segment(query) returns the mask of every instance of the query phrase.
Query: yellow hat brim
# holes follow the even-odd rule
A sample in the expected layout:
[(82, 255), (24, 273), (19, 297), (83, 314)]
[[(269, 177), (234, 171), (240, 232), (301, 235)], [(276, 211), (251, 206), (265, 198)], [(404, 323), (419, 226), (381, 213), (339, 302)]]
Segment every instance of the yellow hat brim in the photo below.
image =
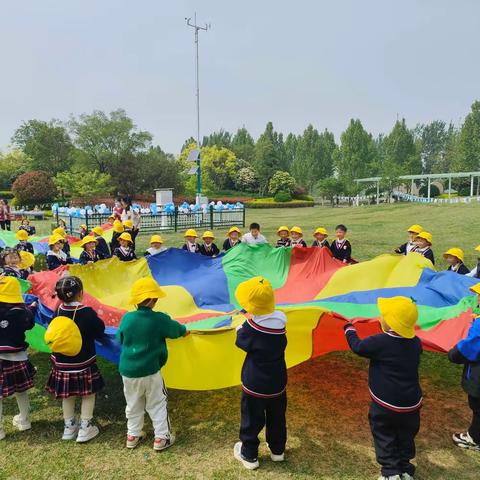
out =
[(405, 338), (410, 339), (415, 337), (415, 324), (418, 318), (418, 311), (415, 320), (411, 326), (404, 325), (401, 321), (402, 312), (398, 313), (397, 307), (399, 298), (393, 297), (391, 298), (378, 298), (377, 303), (380, 312), (385, 323), (397, 334)]
[(34, 265), (35, 261), (35, 258), (33, 254), (29, 252), (21, 251), (19, 252), (21, 260), (18, 266), (20, 270), (25, 270), (29, 268)]

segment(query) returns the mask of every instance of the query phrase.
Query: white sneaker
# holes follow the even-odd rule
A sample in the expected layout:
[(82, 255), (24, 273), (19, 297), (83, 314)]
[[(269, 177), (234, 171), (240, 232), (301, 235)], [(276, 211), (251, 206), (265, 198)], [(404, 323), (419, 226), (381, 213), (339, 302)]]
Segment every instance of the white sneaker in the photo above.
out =
[(14, 416), (12, 422), (13, 426), (17, 428), (19, 431), (23, 431), (30, 430), (31, 428), (31, 424), (30, 420), (21, 418), (20, 414)]
[(270, 455), (272, 461), (275, 462), (283, 462), (285, 459), (285, 453), (279, 454), (275, 454), (271, 452)]
[(5, 432), (3, 428), (4, 427), (0, 427), (0, 440), (3, 440), (6, 436)]
[(401, 476), (401, 480), (415, 480), (413, 479), (415, 478), (408, 473), (402, 473)]
[(98, 427), (93, 424), (91, 420), (88, 421), (82, 420), (81, 423), (76, 441), (78, 443), (84, 443), (89, 441), (98, 436), (99, 432)]
[(237, 442), (234, 446), (234, 458), (241, 462), (246, 469), (253, 470), (259, 468), (259, 464), (258, 459), (256, 459), (252, 461), (247, 460), (242, 454), (241, 451), (242, 446), (242, 442)]
[(154, 441), (153, 448), (156, 451), (161, 451), (166, 449), (173, 445), (175, 441), (175, 437), (173, 434), (167, 439), (168, 438), (155, 437)]
[(74, 418), (65, 421), (64, 430), (63, 434), (62, 439), (67, 441), (76, 439), (77, 435), (78, 435), (79, 427), (78, 423), (76, 422)]

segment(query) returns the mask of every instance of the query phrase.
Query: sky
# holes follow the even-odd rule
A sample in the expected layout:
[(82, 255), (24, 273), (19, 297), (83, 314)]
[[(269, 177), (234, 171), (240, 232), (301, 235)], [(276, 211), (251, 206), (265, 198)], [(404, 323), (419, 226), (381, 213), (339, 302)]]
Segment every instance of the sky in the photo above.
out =
[(0, 0), (0, 150), (7, 148), (14, 130), (24, 121), (31, 119), (67, 119), (72, 115), (123, 108), (139, 128), (154, 134), (154, 143), (171, 153), (178, 153), (185, 139), (196, 135), (194, 30), (186, 26), (185, 19), (197, 13), (198, 23), (211, 23), (210, 31), (200, 33), (200, 73), (201, 135), (223, 128), (229, 131), (245, 126), (256, 139), (270, 120), (278, 131), (301, 133), (310, 122), (318, 129), (333, 131), (337, 140), (351, 118), (360, 118), (366, 129), (375, 134), (389, 131), (397, 118), (405, 117), (409, 126), (438, 119), (460, 124), (474, 100), (480, 99), (480, 0), (296, 0), (244, 0), (240, 2), (213, 0), (128, 0)]

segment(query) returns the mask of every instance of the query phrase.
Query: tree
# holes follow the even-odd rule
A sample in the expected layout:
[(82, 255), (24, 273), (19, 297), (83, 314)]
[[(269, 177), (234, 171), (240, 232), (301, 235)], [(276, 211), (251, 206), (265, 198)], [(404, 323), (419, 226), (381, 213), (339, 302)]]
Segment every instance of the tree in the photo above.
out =
[(295, 162), (297, 154), (298, 141), (300, 137), (297, 137), (294, 133), (289, 133), (286, 138), (284, 143), (285, 157), (286, 164), (287, 168), (287, 171), (291, 171), (293, 162)]
[(258, 187), (258, 179), (255, 171), (250, 167), (244, 167), (239, 170), (235, 177), (234, 181), (236, 189), (240, 191), (251, 192), (255, 191)]
[(230, 150), (224, 147), (220, 148), (216, 146), (209, 147), (203, 147), (201, 151), (201, 163), (202, 171), (205, 172), (212, 181), (218, 190), (230, 189), (234, 187), (234, 179), (237, 172), (237, 160), (235, 154)]
[(269, 188), (268, 190), (270, 194), (275, 195), (279, 192), (283, 192), (285, 193), (292, 194), (295, 189), (296, 182), (294, 178), (287, 172), (283, 171), (276, 171), (272, 177), (269, 182)]
[(232, 134), (222, 129), (218, 132), (214, 132), (208, 136), (204, 136), (202, 143), (202, 147), (215, 146), (220, 147), (231, 148)]
[(317, 184), (317, 189), (320, 195), (330, 200), (332, 208), (335, 206), (335, 198), (343, 193), (344, 186), (342, 180), (338, 178), (333, 177), (329, 177), (320, 180)]
[(15, 196), (16, 205), (33, 205), (52, 201), (54, 198), (57, 192), (55, 185), (49, 173), (42, 171), (30, 171), (19, 176), (12, 185), (12, 191)]
[[(421, 152), (420, 154), (422, 162), (422, 173), (432, 173), (437, 170), (438, 165), (442, 163), (442, 158), (445, 153), (446, 142), (447, 134), (446, 123), (442, 121), (437, 120), (425, 125), (418, 125), (415, 130), (415, 137), (419, 139)], [(445, 172), (437, 172), (441, 174)]]
[(400, 121), (397, 120), (390, 134), (385, 139), (385, 152), (386, 156), (385, 161), (388, 166), (394, 165), (400, 167), (401, 174), (419, 174), (422, 170), (422, 166), (420, 156), (416, 148), (413, 133), (406, 127), (405, 118)]
[(31, 158), (26, 155), (22, 150), (14, 149), (4, 154), (0, 153), (0, 189), (5, 190), (10, 189), (16, 178), (28, 170), (31, 163)]
[(456, 171), (478, 171), (480, 168), (480, 101), (475, 101), (471, 107), (471, 111), (466, 117), (460, 132), (459, 147), (459, 156), (454, 166)]
[(246, 129), (247, 128), (239, 128), (233, 137), (231, 143), (231, 149), (235, 154), (238, 159), (243, 159), (250, 165), (254, 162), (255, 147), (255, 143), (252, 137)]
[(58, 173), (54, 180), (56, 187), (63, 192), (63, 195), (68, 194), (75, 197), (81, 197), (85, 198), (92, 197), (99, 195), (106, 195), (112, 193), (113, 189), (110, 174), (101, 173), (97, 170), (91, 171), (83, 171), (77, 169)]
[(30, 164), (30, 169), (35, 170), (41, 170), (53, 175), (59, 172), (67, 170), (70, 165), (70, 158), (71, 154), (74, 149), (70, 136), (64, 126), (59, 121), (55, 120), (48, 122), (36, 120), (31, 120), (22, 124), (15, 132), (12, 138), (12, 142), (17, 146), (31, 159)]

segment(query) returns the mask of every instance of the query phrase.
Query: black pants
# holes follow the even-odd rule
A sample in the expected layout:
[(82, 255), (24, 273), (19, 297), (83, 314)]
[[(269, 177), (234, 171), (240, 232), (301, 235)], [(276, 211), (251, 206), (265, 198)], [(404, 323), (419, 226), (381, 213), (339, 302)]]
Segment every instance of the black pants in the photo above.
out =
[(416, 453), (415, 444), (415, 437), (419, 431), (420, 423), (420, 411), (405, 413), (396, 413), (381, 406), (372, 401), (370, 408), (369, 415), (369, 420), (374, 442), (376, 456), (377, 462), (382, 466), (381, 471), (383, 476), (387, 476), (399, 475), (403, 473), (407, 473), (413, 476), (415, 471), (415, 466), (409, 462), (414, 458)]
[(281, 396), (265, 399), (252, 396), (243, 392), (241, 402), (241, 414), (240, 439), (242, 442), (242, 455), (249, 460), (253, 460), (257, 458), (258, 454), (259, 441), (258, 436), (262, 429), (266, 426), (266, 440), (271, 452), (278, 455), (284, 453), (287, 436), (286, 421), (287, 396), (285, 391)]
[(11, 229), (11, 221), (9, 220), (3, 220), (5, 221), (0, 221), (0, 227), (2, 230), (6, 230), (10, 231)]
[(468, 431), (475, 443), (480, 444), (480, 397), (474, 397), (469, 395), (468, 398), (469, 406), (472, 411), (472, 420), (471, 425)]

